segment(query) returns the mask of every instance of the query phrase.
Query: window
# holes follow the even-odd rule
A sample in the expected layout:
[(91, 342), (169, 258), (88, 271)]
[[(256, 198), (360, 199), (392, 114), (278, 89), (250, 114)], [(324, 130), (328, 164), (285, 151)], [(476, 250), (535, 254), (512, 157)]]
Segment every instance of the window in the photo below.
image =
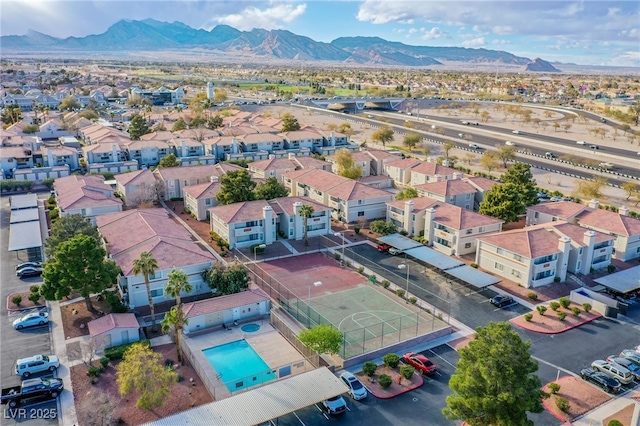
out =
[(361, 211), (357, 213), (358, 218), (359, 217), (363, 217), (365, 215), (364, 212), (365, 211)]
[(582, 246), (579, 250), (579, 255), (582, 255), (583, 253), (583, 248)]
[(363, 200), (358, 200), (358, 205), (361, 205), (365, 203), (365, 201)]
[(535, 275), (534, 280), (538, 280), (550, 277), (554, 275), (554, 271), (549, 269), (549, 270), (544, 271), (539, 273)]
[(504, 255), (505, 253), (504, 249), (500, 248), (497, 248), (497, 254)]
[(522, 262), (523, 259), (522, 256), (518, 255), (519, 254), (514, 254), (513, 258), (515, 258), (513, 259), (519, 262)]
[(467, 229), (466, 231), (466, 235), (469, 235), (473, 233), (473, 230), (471, 229)]
[(535, 212), (534, 214), (534, 218), (537, 219), (539, 218), (539, 212)]
[(466, 198), (467, 200), (471, 198), (471, 194), (466, 194)]
[(501, 271), (505, 270), (504, 269), (504, 265), (501, 264), (497, 262), (495, 262), (494, 267), (494, 269)]
[(517, 278), (521, 278), (521, 274), (520, 271), (516, 270), (512, 270), (511, 274), (515, 277)]
[(212, 204), (212, 200), (210, 198), (206, 198), (208, 199), (205, 199), (205, 205), (208, 206)]
[(558, 220), (558, 218), (554, 216), (553, 218), (552, 216), (552, 222), (554, 222)]
[(154, 289), (152, 290), (151, 291), (151, 296), (154, 297), (159, 297), (163, 295), (163, 289)]
[(467, 248), (471, 248), (472, 244), (470, 243), (465, 243), (465, 244), (464, 248), (469, 249)]
[(484, 227), (479, 227), (478, 232), (480, 233), (484, 232)]

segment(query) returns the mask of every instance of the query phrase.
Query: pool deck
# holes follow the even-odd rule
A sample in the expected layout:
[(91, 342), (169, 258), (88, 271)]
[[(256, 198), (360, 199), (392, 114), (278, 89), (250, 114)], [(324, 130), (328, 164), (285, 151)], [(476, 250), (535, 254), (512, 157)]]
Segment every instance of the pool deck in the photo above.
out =
[[(211, 392), (214, 399), (219, 401), (232, 395), (223, 381), (203, 353), (203, 350), (235, 341), (245, 339), (271, 369), (277, 374), (281, 367), (291, 366), (291, 373), (287, 377), (305, 372), (314, 369), (313, 365), (306, 361), (302, 355), (274, 328), (265, 320), (255, 322), (261, 326), (257, 332), (242, 332), (240, 325), (229, 329), (216, 330), (209, 333), (192, 336), (185, 336), (183, 343), (189, 347), (189, 351), (193, 354), (194, 361), (199, 364), (196, 368), (200, 375), (202, 380), (210, 382), (208, 388)], [(255, 387), (250, 387), (234, 393), (245, 391)]]

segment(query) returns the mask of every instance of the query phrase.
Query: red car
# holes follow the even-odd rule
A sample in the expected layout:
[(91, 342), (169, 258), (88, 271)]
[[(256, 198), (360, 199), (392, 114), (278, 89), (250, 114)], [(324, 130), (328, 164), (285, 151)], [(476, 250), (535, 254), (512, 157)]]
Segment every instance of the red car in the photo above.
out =
[(391, 247), (390, 245), (383, 243), (379, 243), (377, 247), (378, 251), (383, 252), (387, 252)]
[(436, 365), (427, 358), (426, 356), (412, 352), (408, 352), (403, 355), (402, 359), (408, 364), (412, 366), (416, 369), (420, 371), (424, 374), (430, 375), (436, 373), (437, 369)]

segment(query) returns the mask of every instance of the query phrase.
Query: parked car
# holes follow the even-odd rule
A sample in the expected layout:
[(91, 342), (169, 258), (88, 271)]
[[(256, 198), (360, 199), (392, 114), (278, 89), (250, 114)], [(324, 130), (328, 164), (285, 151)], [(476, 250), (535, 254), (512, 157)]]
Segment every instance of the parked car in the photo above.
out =
[(16, 330), (20, 330), (27, 327), (40, 326), (48, 324), (49, 320), (47, 312), (32, 312), (21, 317), (13, 321), (13, 325)]
[(43, 268), (41, 267), (23, 267), (25, 268), (18, 269), (16, 272), (16, 276), (21, 277), (19, 278), (26, 277), (39, 276), (43, 273)]
[(23, 262), (16, 266), (16, 271), (24, 268), (29, 267), (41, 268), (42, 266), (42, 262), (33, 262), (29, 261), (27, 262)]
[(611, 393), (615, 393), (619, 392), (622, 388), (620, 383), (615, 379), (603, 373), (594, 370), (590, 368), (586, 368), (581, 370), (580, 375), (583, 380), (591, 382), (598, 386), (604, 390)]
[(7, 404), (12, 408), (21, 403), (32, 401), (45, 397), (56, 398), (64, 389), (63, 383), (61, 379), (47, 379), (37, 378), (23, 381), (20, 386), (16, 386), (2, 389), (1, 394), (1, 404)]
[(591, 366), (594, 370), (599, 371), (610, 376), (618, 381), (623, 384), (628, 384), (632, 382), (635, 377), (629, 370), (624, 367), (617, 364), (608, 362), (603, 360), (594, 360)]
[(576, 144), (580, 145), (584, 145), (587, 143), (584, 141), (580, 140), (576, 142)]
[(32, 374), (47, 371), (52, 372), (56, 370), (60, 365), (58, 357), (54, 355), (36, 355), (30, 357), (22, 358), (17, 360), (15, 370), (16, 375), (20, 376), (25, 379), (29, 378)]
[(518, 135), (520, 135), (522, 132), (518, 130), (513, 130), (512, 133)]
[(600, 146), (593, 144), (591, 146), (590, 144), (590, 149), (596, 150), (600, 148), (598, 147)]
[(515, 146), (515, 143), (511, 141), (507, 141), (506, 140), (505, 145), (510, 146)]
[(329, 414), (334, 415), (342, 414), (346, 412), (347, 408), (346, 402), (341, 395), (339, 395), (332, 398), (326, 400), (322, 403), (325, 408)]
[(640, 379), (640, 366), (628, 359), (623, 357), (619, 357), (614, 355), (610, 355), (605, 361), (616, 364), (626, 368), (628, 370), (634, 375), (636, 379)]
[(392, 247), (388, 244), (384, 243), (381, 243), (377, 245), (377, 247), (378, 251), (383, 252), (387, 252)]
[(640, 354), (637, 352), (633, 350), (622, 350), (619, 356), (629, 360), (635, 363), (639, 366), (640, 366)]
[(489, 302), (493, 305), (500, 308), (506, 306), (510, 305), (514, 303), (514, 299), (510, 296), (506, 295), (497, 295), (489, 299)]
[(349, 372), (345, 372), (340, 375), (341, 380), (349, 387), (349, 393), (351, 397), (355, 400), (360, 400), (365, 398), (368, 394), (366, 387), (360, 382), (356, 376)]
[(391, 247), (388, 251), (388, 253), (395, 256), (403, 253), (403, 251), (394, 247)]
[(430, 375), (437, 372), (437, 366), (426, 357), (426, 356), (412, 352), (408, 352), (403, 355), (402, 360), (424, 374)]

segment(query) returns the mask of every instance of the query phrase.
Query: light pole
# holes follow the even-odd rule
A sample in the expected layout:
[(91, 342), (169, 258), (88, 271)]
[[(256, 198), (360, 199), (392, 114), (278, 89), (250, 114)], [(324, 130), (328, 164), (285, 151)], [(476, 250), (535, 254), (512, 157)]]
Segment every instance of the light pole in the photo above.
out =
[(344, 232), (338, 232), (333, 234), (335, 235), (333, 236), (341, 236), (342, 238), (342, 254), (341, 259), (343, 263), (344, 261), (345, 242)]
[(266, 248), (266, 244), (260, 244), (255, 246), (254, 246), (253, 250), (254, 254), (254, 265), (256, 262), (256, 253), (258, 249), (264, 249)]
[(318, 281), (311, 284), (308, 284), (308, 304), (307, 302), (308, 308), (308, 309), (309, 329), (311, 326), (311, 319), (310, 315), (311, 305), (311, 288), (312, 286), (317, 287), (322, 286), (322, 282)]
[(406, 303), (408, 303), (409, 285), (409, 264), (405, 263), (398, 265), (399, 270), (400, 269), (406, 269), (407, 274), (406, 275), (406, 294), (405, 292)]

